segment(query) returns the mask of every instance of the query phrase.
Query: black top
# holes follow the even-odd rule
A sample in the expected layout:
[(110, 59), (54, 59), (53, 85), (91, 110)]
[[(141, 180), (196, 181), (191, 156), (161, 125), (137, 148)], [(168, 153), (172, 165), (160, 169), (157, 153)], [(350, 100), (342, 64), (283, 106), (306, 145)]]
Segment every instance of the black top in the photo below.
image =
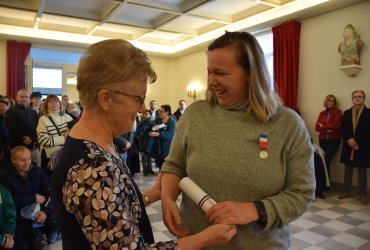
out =
[[(127, 168), (120, 158), (116, 158), (94, 143), (90, 141), (67, 138), (52, 176), (52, 197), (55, 201), (56, 211), (61, 224), (63, 245), (64, 250), (74, 249), (78, 250), (91, 249), (94, 245), (97, 249), (108, 248), (114, 244), (120, 249), (128, 246), (132, 249), (147, 249), (147, 243), (153, 243), (154, 241), (151, 227), (142, 199), (141, 193), (129, 173)], [(155, 244), (154, 248), (162, 246), (166, 249), (173, 249), (177, 246), (172, 242)]]
[[(38, 115), (36, 111), (28, 107), (21, 105), (16, 104), (13, 108), (9, 109), (6, 114), (6, 123), (10, 136), (10, 145), (12, 148), (16, 146), (26, 146), (30, 149), (32, 149), (37, 140), (36, 128), (38, 123)], [(31, 138), (32, 142), (30, 145), (23, 144), (23, 137), (28, 136)]]
[[(370, 109), (365, 106), (359, 118), (355, 132), (353, 130), (352, 113), (352, 108), (344, 111), (340, 127), (343, 138), (343, 143), (340, 161), (345, 164), (352, 164), (356, 167), (361, 167), (370, 168), (370, 159), (369, 155), (370, 149)], [(354, 151), (354, 159), (352, 162), (350, 159), (352, 148), (348, 145), (347, 141), (352, 138), (354, 138), (359, 146), (359, 149)]]

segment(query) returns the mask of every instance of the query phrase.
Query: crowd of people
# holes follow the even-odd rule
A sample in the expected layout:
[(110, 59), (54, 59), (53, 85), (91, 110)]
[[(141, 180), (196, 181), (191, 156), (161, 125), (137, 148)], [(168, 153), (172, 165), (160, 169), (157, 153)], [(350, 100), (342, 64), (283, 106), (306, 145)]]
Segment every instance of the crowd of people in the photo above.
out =
[[(207, 52), (208, 85), (205, 100), (196, 101), (188, 109), (185, 100), (179, 100), (175, 113), (169, 104), (157, 105), (157, 100), (150, 100), (148, 110), (145, 105), (147, 84), (155, 82), (157, 77), (146, 54), (126, 41), (118, 39), (102, 41), (90, 46), (80, 61), (77, 74), (77, 89), (81, 103), (70, 103), (68, 96), (47, 95), (44, 100), (40, 92), (29, 93), (26, 89), (19, 89), (14, 101), (8, 96), (0, 97), (0, 249), (41, 250), (62, 237), (63, 249), (214, 249), (288, 249), (290, 244), (289, 224), (307, 211), (314, 197), (325, 198), (323, 186), (318, 186), (322, 179), (317, 169), (314, 152), (320, 152), (327, 179), (330, 179), (331, 163), (343, 140), (340, 160), (345, 166), (344, 185), (339, 199), (350, 197), (353, 169), (358, 167), (360, 202), (367, 204), (367, 169), (370, 165), (370, 111), (365, 105), (365, 91), (357, 90), (351, 94), (353, 106), (342, 114), (334, 95), (327, 95), (324, 100), (324, 109), (319, 115), (315, 127), (319, 135), (319, 146), (314, 147), (303, 120), (296, 112), (284, 106), (272, 86), (261, 47), (251, 34), (244, 32), (227, 32), (209, 45)], [(162, 201), (163, 219), (170, 232), (179, 238), (166, 242), (155, 242), (145, 207), (158, 200)], [(182, 193), (179, 183), (183, 177), (189, 177), (217, 202), (205, 213), (186, 194), (182, 194), (181, 209), (176, 204), (177, 197)], [(156, 183), (142, 194), (132, 177), (140, 171), (140, 160), (144, 176), (157, 175)]]
[(50, 178), (52, 171), (48, 163), (53, 153), (57, 153), (63, 146), (72, 121), (79, 118), (79, 114), (70, 109), (71, 113), (67, 111), (69, 106), (74, 106), (78, 104), (61, 102), (56, 95), (48, 95), (43, 101), (41, 92), (34, 92), (30, 95), (26, 89), (20, 89), (17, 93), (14, 101), (8, 96), (0, 98), (0, 176), (1, 202), (0, 235), (0, 249), (28, 249), (37, 250), (46, 249), (49, 244), (53, 243), (60, 238), (60, 230), (53, 203), (50, 196)]

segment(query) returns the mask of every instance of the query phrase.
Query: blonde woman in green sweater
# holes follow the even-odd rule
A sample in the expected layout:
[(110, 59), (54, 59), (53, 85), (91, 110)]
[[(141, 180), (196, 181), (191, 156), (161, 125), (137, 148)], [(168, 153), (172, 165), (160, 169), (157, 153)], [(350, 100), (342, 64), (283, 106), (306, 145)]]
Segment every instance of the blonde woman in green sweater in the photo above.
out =
[[(211, 224), (237, 224), (237, 233), (228, 245), (211, 249), (288, 249), (290, 244), (289, 223), (296, 219), (308, 209), (314, 196), (315, 183), (313, 165), (313, 151), (309, 135), (303, 121), (293, 110), (283, 107), (270, 82), (262, 50), (254, 36), (244, 32), (228, 32), (214, 41), (208, 48), (208, 79), (207, 100), (192, 104), (177, 125), (169, 154), (162, 168), (161, 195), (163, 213), (165, 224), (174, 235), (181, 237), (198, 232)], [(189, 177), (214, 199), (218, 202), (205, 213), (184, 193), (180, 209), (176, 205), (175, 201), (181, 191), (178, 187), (179, 182), (185, 175)]]

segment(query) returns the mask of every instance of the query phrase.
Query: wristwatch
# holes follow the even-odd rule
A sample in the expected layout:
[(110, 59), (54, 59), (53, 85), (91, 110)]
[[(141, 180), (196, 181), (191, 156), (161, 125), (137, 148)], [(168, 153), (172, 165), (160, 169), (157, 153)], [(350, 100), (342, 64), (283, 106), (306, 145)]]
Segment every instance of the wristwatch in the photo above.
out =
[(263, 202), (261, 201), (255, 201), (255, 203), (257, 211), (259, 217), (257, 221), (260, 225), (266, 225), (267, 219), (267, 214), (266, 209)]
[(147, 196), (144, 192), (142, 195), (143, 197), (144, 205), (149, 205), (150, 204), (150, 200), (149, 196)]

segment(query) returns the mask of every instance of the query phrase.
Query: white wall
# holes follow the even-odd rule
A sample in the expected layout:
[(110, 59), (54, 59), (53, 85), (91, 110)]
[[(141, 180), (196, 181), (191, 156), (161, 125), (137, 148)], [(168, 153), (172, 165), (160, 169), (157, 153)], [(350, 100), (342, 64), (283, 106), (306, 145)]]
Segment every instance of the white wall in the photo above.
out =
[[(314, 131), (314, 126), (319, 113), (323, 108), (322, 104), (324, 97), (328, 94), (336, 95), (339, 106), (342, 110), (349, 109), (352, 105), (351, 96), (352, 91), (358, 89), (364, 90), (367, 94), (366, 106), (370, 107), (370, 34), (369, 26), (370, 22), (370, 2), (368, 1), (363, 3), (302, 21), (301, 32), (300, 61), (299, 73), (298, 104), (311, 135), (315, 143), (318, 143), (318, 134)], [(353, 24), (365, 45), (361, 54), (361, 65), (363, 68), (356, 77), (349, 77), (339, 70), (341, 56), (337, 50), (339, 43), (343, 41), (342, 33), (344, 28), (348, 24)], [(332, 165), (332, 181), (343, 183), (344, 165), (339, 162), (340, 149), (339, 149)], [(357, 184), (357, 174), (354, 179)], [(368, 181), (370, 184), (370, 177)]]

